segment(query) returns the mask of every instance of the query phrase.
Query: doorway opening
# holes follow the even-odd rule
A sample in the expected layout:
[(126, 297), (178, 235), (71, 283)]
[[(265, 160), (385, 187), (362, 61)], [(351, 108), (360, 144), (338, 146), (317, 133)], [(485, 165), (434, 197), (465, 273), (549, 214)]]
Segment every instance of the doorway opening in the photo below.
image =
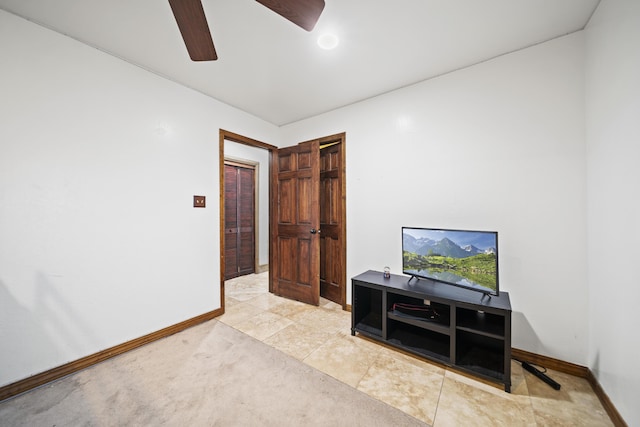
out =
[[(308, 272), (304, 263), (290, 262), (302, 257), (303, 245), (296, 244), (289, 255), (280, 252), (292, 241), (280, 237), (278, 231), (281, 224), (284, 198), (281, 189), (278, 174), (284, 164), (291, 165), (281, 160), (281, 153), (288, 153), (293, 147), (280, 148), (221, 129), (219, 137), (220, 181), (220, 236), (221, 302), (223, 313), (225, 305), (225, 290), (224, 281), (245, 268), (237, 266), (230, 249), (232, 245), (244, 239), (248, 241), (251, 233), (246, 229), (244, 237), (239, 236), (233, 221), (227, 223), (227, 218), (234, 215), (233, 209), (225, 209), (232, 198), (227, 197), (227, 185), (233, 193), (233, 178), (233, 166), (251, 166), (268, 174), (267, 185), (262, 184), (259, 193), (268, 198), (267, 209), (254, 199), (257, 214), (253, 231), (255, 252), (253, 266), (256, 273), (269, 270), (269, 292), (289, 298), (303, 300), (295, 295), (288, 294), (288, 289), (283, 285), (292, 271)], [(317, 247), (318, 256), (313, 262), (317, 267), (315, 277), (307, 276), (310, 282), (315, 282), (318, 295), (337, 303), (346, 310), (346, 213), (345, 180), (346, 176), (345, 157), (345, 134), (342, 133), (298, 144), (298, 146), (308, 146), (311, 142), (315, 148), (317, 181), (317, 196), (313, 199), (318, 213), (319, 222), (311, 230), (314, 240), (311, 244)], [(263, 161), (255, 163), (241, 154), (232, 153), (232, 149), (225, 150), (225, 141), (233, 145), (263, 151), (266, 155)], [(264, 265), (262, 250), (266, 244), (268, 264)], [(285, 210), (295, 216), (300, 215), (294, 209)], [(259, 180), (254, 174), (254, 181), (258, 187), (263, 180)], [(286, 271), (281, 266), (290, 265)], [(302, 196), (306, 196), (306, 192), (302, 191)], [(263, 218), (267, 217), (266, 226)]]
[[(259, 273), (269, 270), (269, 250), (270, 168), (272, 153), (278, 147), (221, 129), (219, 133), (220, 209), (220, 289), (221, 306), (224, 312), (225, 302), (225, 280), (247, 273)], [(245, 200), (241, 202), (240, 210), (247, 210), (253, 207), (252, 218), (246, 218), (238, 220), (238, 212), (228, 206), (229, 200), (237, 199), (238, 185), (242, 187), (240, 192), (245, 194)], [(237, 182), (238, 174), (242, 174), (244, 182)], [(253, 227), (249, 231), (247, 226), (253, 218)], [(253, 169), (253, 180), (251, 179), (249, 169)], [(238, 266), (238, 255), (243, 259)], [(237, 219), (229, 221), (229, 215)], [(246, 192), (253, 200), (248, 201)], [(229, 196), (229, 192), (237, 194)], [(232, 176), (235, 169), (236, 176)]]

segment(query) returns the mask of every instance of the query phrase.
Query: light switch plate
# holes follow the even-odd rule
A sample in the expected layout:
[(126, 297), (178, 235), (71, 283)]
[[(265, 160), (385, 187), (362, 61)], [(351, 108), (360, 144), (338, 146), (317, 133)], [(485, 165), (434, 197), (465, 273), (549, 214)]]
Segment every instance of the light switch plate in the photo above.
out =
[(193, 206), (196, 207), (204, 208), (206, 204), (205, 201), (205, 196), (201, 196), (195, 195), (194, 196)]

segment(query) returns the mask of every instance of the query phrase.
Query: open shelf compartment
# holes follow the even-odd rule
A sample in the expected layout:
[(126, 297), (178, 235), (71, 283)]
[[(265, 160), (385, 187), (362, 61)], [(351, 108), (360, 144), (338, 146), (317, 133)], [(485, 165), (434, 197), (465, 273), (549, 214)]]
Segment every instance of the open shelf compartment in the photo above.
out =
[(387, 326), (388, 330), (387, 341), (392, 344), (399, 346), (408, 351), (424, 356), (440, 360), (447, 363), (450, 361), (450, 336), (427, 330), (403, 322), (399, 322), (389, 319)]
[(458, 330), (456, 334), (457, 335), (456, 348), (456, 366), (492, 379), (503, 381), (504, 377), (505, 359), (504, 342), (501, 340), (464, 331)]
[[(407, 322), (419, 326), (422, 324), (435, 324), (440, 325), (440, 329), (448, 329), (450, 325), (450, 305), (433, 302), (426, 304), (424, 299), (409, 296), (400, 294), (388, 293), (387, 296), (387, 312), (389, 316), (396, 320), (402, 321), (404, 319), (414, 320), (416, 322)], [(427, 319), (394, 310), (394, 305), (398, 303), (417, 307), (418, 308), (429, 308), (433, 309), (437, 316), (435, 319)]]
[(475, 309), (469, 309), (461, 307), (457, 307), (457, 324), (457, 328), (471, 332), (478, 333), (497, 338), (504, 338), (505, 334), (505, 316)]
[(370, 335), (382, 337), (383, 323), (382, 294), (381, 290), (365, 287), (355, 287), (353, 295), (354, 304), (352, 306), (352, 320), (353, 328), (358, 331)]

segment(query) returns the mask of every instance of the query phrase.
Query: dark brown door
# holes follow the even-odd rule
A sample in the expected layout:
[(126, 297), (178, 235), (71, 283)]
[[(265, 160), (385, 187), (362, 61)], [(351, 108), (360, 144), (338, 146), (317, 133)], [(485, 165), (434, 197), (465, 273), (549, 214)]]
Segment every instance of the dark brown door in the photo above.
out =
[(225, 280), (255, 272), (255, 190), (254, 171), (252, 167), (233, 164), (225, 164), (225, 189), (224, 193), (225, 201)]
[(272, 217), (272, 246), (273, 262), (270, 268), (273, 280), (273, 291), (277, 295), (315, 305), (319, 304), (320, 289), (319, 282), (320, 252), (319, 191), (319, 178), (320, 174), (319, 161), (320, 154), (319, 141), (315, 140), (278, 150), (275, 159), (275, 219)]
[(330, 142), (325, 146), (321, 145), (320, 156), (320, 226), (321, 230), (320, 243), (320, 295), (325, 298), (337, 303), (343, 306), (344, 271), (346, 267), (343, 265), (344, 253), (343, 213), (344, 207), (342, 165), (343, 167), (342, 150), (342, 141)]

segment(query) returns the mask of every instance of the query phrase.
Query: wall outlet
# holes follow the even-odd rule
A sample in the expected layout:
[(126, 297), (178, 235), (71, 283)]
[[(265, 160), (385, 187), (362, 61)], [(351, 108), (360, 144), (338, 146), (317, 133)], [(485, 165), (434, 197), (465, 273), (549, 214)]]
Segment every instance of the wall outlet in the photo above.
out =
[(206, 204), (205, 201), (205, 196), (202, 196), (194, 195), (193, 202), (193, 207), (199, 207), (204, 208)]

